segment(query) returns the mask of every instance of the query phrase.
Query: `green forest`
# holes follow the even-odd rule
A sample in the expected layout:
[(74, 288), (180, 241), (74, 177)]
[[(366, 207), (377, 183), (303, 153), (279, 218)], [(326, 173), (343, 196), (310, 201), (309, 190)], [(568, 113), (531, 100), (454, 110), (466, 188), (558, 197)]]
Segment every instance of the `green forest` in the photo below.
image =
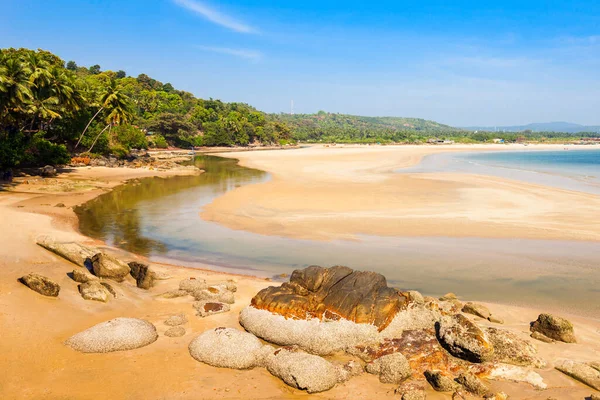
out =
[(0, 168), (67, 164), (74, 155), (127, 157), (132, 149), (179, 147), (218, 146), (281, 145), (299, 142), (314, 143), (424, 143), (432, 138), (462, 142), (486, 142), (501, 138), (508, 142), (521, 140), (550, 141), (564, 141), (597, 134), (569, 134), (550, 132), (524, 132), (516, 133), (472, 132), (421, 119), (389, 117), (366, 117), (320, 112), (313, 114), (267, 114), (243, 103), (226, 103), (219, 100), (197, 98), (191, 93), (175, 89), (170, 83), (163, 83), (144, 74), (132, 78), (124, 71), (103, 71), (100, 65), (80, 66), (74, 61), (66, 61), (48, 51), (10, 48), (0, 50)]

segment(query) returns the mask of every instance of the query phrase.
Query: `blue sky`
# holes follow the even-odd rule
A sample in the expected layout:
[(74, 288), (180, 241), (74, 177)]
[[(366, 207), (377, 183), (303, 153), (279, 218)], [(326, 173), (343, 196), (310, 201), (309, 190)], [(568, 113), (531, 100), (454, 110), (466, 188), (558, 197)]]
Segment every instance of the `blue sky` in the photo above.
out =
[(562, 120), (585, 124), (600, 124), (600, 1), (554, 1), (550, 0), (488, 1), (342, 1), (174, 0), (0, 0), (0, 47), (44, 48), (81, 65), (100, 64), (103, 69), (123, 69), (132, 76), (144, 73), (201, 97), (246, 102), (268, 112), (289, 112), (291, 98), (297, 112), (315, 112), (319, 110), (365, 115), (388, 115), (426, 118), (457, 126), (518, 124)]

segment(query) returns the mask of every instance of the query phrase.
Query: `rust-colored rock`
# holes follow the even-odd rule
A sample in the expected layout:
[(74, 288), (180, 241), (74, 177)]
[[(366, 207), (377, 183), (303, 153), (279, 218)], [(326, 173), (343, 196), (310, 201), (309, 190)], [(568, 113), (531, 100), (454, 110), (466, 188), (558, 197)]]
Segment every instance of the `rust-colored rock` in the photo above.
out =
[(259, 309), (264, 309), (287, 317), (300, 319), (313, 318), (336, 320), (342, 318), (358, 323), (374, 324), (381, 331), (389, 324), (397, 313), (404, 308), (408, 302), (408, 298), (394, 289), (387, 286), (387, 282), (384, 276), (375, 272), (355, 271), (347, 267), (339, 266), (328, 268), (312, 266), (301, 270), (297, 270), (293, 272), (289, 283), (284, 283), (278, 287), (269, 287), (260, 291), (252, 300), (252, 306)]

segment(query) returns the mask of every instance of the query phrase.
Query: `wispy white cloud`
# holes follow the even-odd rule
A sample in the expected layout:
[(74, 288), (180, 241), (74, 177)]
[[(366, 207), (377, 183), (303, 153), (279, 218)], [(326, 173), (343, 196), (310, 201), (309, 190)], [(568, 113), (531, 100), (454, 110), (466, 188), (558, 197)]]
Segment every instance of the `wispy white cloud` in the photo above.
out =
[(229, 55), (254, 61), (259, 61), (262, 57), (262, 53), (254, 50), (244, 49), (237, 49), (224, 47), (202, 46), (195, 46), (199, 49), (205, 51), (222, 54)]
[(256, 29), (242, 22), (241, 22), (230, 16), (226, 15), (219, 11), (214, 9), (202, 2), (191, 0), (173, 0), (174, 3), (188, 10), (193, 12), (214, 23), (237, 32), (250, 34), (253, 33), (257, 33)]

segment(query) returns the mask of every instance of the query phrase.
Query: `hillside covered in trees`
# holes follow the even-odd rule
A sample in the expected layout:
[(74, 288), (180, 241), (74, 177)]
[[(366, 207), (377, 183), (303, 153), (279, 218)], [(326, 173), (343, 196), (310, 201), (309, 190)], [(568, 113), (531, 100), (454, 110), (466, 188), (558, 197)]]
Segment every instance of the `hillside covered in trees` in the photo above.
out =
[(10, 48), (0, 50), (0, 167), (25, 166), (68, 163), (71, 155), (76, 153), (109, 154), (124, 157), (132, 148), (165, 147), (172, 145), (181, 147), (200, 146), (224, 146), (285, 143), (290, 140), (291, 132), (286, 125), (246, 104), (199, 99), (190, 93), (174, 89), (171, 84), (157, 81), (144, 74), (134, 77), (128, 77), (125, 71), (102, 71), (100, 66), (80, 67), (73, 61), (66, 62), (49, 51)]
[(368, 117), (322, 112), (314, 114), (267, 114), (243, 103), (226, 103), (219, 100), (197, 98), (191, 93), (175, 89), (170, 83), (162, 83), (144, 74), (132, 78), (124, 71), (103, 71), (99, 64), (88, 67), (78, 66), (75, 61), (65, 61), (46, 50), (11, 49), (0, 49), (0, 170), (16, 166), (35, 166), (47, 164), (67, 164), (73, 155), (84, 153), (90, 156), (111, 154), (122, 158), (127, 156), (132, 149), (203, 146), (238, 146), (284, 144), (298, 141), (312, 143), (324, 142), (355, 143), (424, 143), (432, 139), (449, 140), (466, 143), (492, 141), (499, 138), (509, 142), (526, 140), (543, 141), (567, 141), (578, 137), (597, 136), (597, 133), (523, 132), (477, 132), (455, 128), (424, 119), (391, 117)]

